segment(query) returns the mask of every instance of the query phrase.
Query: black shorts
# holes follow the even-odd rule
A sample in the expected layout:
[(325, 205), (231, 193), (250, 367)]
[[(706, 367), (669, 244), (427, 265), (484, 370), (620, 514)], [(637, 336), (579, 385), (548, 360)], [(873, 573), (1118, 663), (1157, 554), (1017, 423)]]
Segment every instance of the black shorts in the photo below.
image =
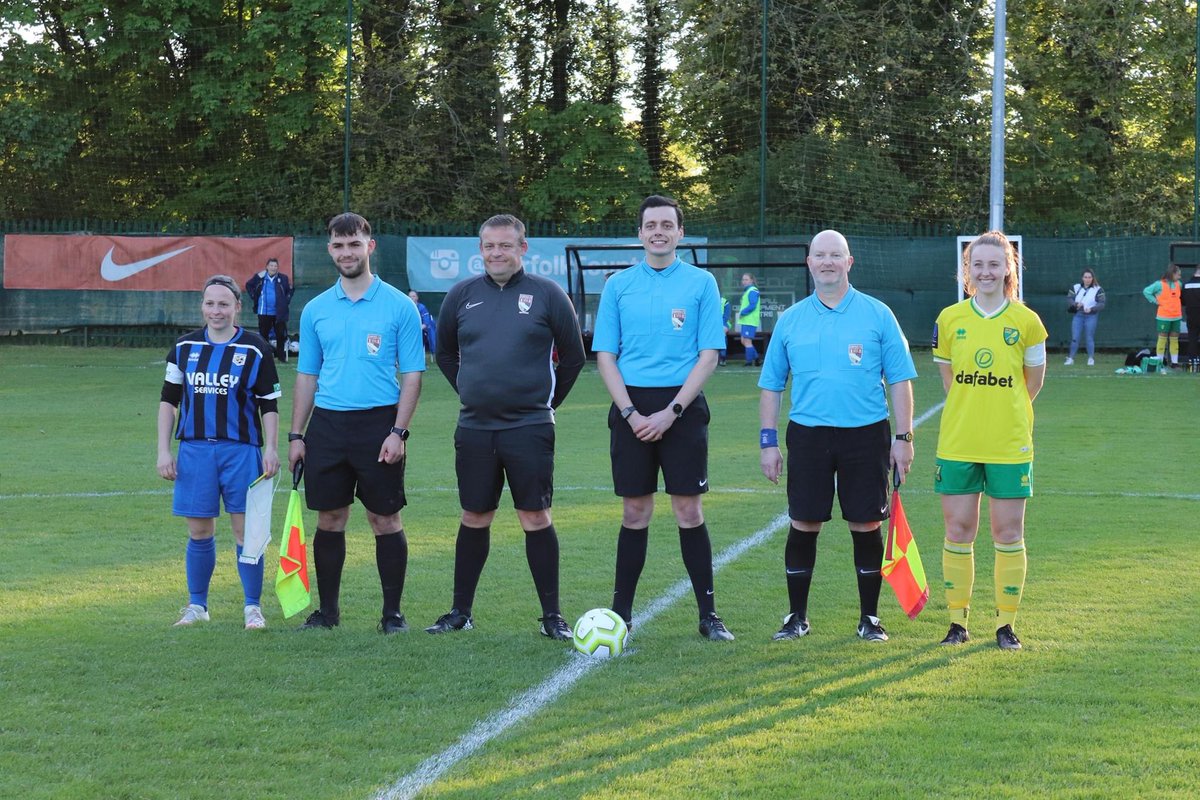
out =
[(395, 423), (396, 406), (385, 406), (358, 411), (331, 411), (319, 408), (314, 409), (306, 434), (306, 450), (304, 479), (307, 507), (315, 511), (331, 511), (350, 506), (356, 495), (367, 510), (375, 514), (385, 516), (397, 513), (406, 505), (404, 486), (405, 458), (393, 465), (379, 461), (380, 449)]
[[(610, 431), (610, 453), (615, 494), (622, 497), (639, 497), (655, 493), (658, 486), (658, 473), (661, 468), (665, 492), (669, 495), (690, 496), (703, 494), (709, 490), (707, 470), (709, 408), (703, 394), (699, 394), (674, 423), (659, 442), (644, 442), (639, 440), (614, 404), (610, 408), (608, 419)], [(680, 387), (647, 388), (627, 387), (632, 402), (640, 414), (649, 415), (670, 406)]]
[(835, 486), (843, 519), (857, 523), (881, 521), (889, 517), (889, 480), (891, 433), (888, 421), (883, 420), (874, 424), (857, 428), (811, 427), (789, 422), (786, 435), (787, 455), (787, 490), (790, 518), (797, 521), (824, 522), (830, 520)]
[(460, 503), (463, 510), (478, 513), (485, 513), (497, 509), (506, 476), (515, 509), (526, 511), (540, 511), (551, 507), (553, 490), (555, 427), (551, 422), (501, 430), (482, 430), (457, 427), (454, 437), (456, 470)]

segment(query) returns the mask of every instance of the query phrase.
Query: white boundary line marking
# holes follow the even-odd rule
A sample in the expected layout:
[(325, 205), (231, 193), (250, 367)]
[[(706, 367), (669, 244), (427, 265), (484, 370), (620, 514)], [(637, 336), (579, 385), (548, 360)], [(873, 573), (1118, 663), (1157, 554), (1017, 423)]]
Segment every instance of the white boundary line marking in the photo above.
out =
[[(468, 757), (510, 728), (528, 718), (563, 694), (585, 675), (603, 663), (603, 660), (574, 655), (567, 664), (560, 668), (539, 684), (514, 698), (507, 707), (476, 724), (454, 744), (425, 760), (415, 769), (375, 796), (377, 800), (409, 800), (428, 787), (455, 765)], [(752, 548), (766, 541), (789, 521), (786, 513), (782, 513), (758, 531), (722, 551), (713, 561), (714, 574)], [(692, 587), (688, 578), (684, 578), (675, 583), (634, 617), (634, 629), (640, 629), (688, 593)]]
[[(604, 662), (600, 659), (576, 657), (539, 684), (514, 698), (507, 707), (478, 722), (454, 744), (421, 762), (415, 769), (375, 796), (375, 800), (409, 800), (431, 785), (451, 768), (477, 751), (510, 728), (528, 718), (563, 694), (585, 675)], [(713, 558), (713, 575), (752, 548), (765, 541), (790, 521), (787, 512), (780, 514), (760, 530), (725, 549)], [(684, 577), (648, 604), (633, 620), (634, 628), (640, 629), (688, 593), (691, 587), (690, 580)], [(914, 421), (914, 429), (939, 411), (945, 403), (938, 403)]]

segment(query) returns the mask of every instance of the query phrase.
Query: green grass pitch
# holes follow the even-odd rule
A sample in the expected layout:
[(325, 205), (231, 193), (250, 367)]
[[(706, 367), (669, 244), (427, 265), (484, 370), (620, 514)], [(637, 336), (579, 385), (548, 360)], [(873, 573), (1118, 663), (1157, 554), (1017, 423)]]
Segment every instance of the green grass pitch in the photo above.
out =
[[(423, 789), (427, 798), (795, 798), (799, 797), (1190, 798), (1200, 793), (1200, 649), (1197, 644), (1195, 555), (1200, 534), (1200, 376), (1115, 376), (1118, 358), (1106, 355), (1093, 370), (1053, 360), (1037, 410), (1035, 492), (1028, 511), (1029, 580), (1017, 626), (1026, 650), (1000, 653), (991, 640), (992, 558), (985, 529), (978, 546), (973, 644), (951, 651), (935, 646), (948, 626), (941, 589), (941, 517), (931, 483), (938, 415), (917, 429), (917, 463), (904, 500), (931, 582), (932, 600), (916, 622), (903, 617), (886, 587), (881, 609), (892, 640), (883, 646), (860, 643), (849, 535), (838, 520), (821, 537), (810, 611), (812, 635), (794, 642), (771, 643), (785, 609), (781, 528), (723, 568), (716, 577), (717, 607), (738, 640), (724, 645), (700, 639), (690, 591), (633, 634), (627, 655), (598, 665), (538, 712), (499, 733)], [(537, 634), (538, 610), (516, 518), (504, 496), (470, 631), (433, 638), (419, 630), (449, 608), (457, 514), (452, 454), (456, 399), (436, 369), (427, 375), (409, 446), (407, 529), (411, 552), (404, 606), (414, 632), (386, 639), (375, 631), (380, 594), (363, 510), (356, 506), (349, 528), (341, 629), (299, 633), (266, 591), (267, 631), (244, 632), (231, 535), (221, 521), (209, 624), (192, 630), (170, 627), (184, 601), (184, 524), (170, 515), (169, 485), (155, 475), (154, 421), (163, 370), (159, 351), (4, 347), (0, 357), (0, 798), (285, 798), (365, 800), (390, 787), (579, 656)], [(563, 612), (568, 619), (609, 603), (620, 503), (610, 490), (604, 388), (589, 366), (559, 414), (555, 520), (561, 539)], [(758, 472), (756, 369), (721, 368), (707, 386), (713, 417), (706, 515), (718, 554), (765, 527), (786, 508), (784, 494)], [(637, 607), (659, 598), (684, 575), (669, 506), (661, 495)], [(922, 350), (915, 392), (918, 415), (942, 401), (937, 371)], [(294, 367), (283, 366), (286, 422)], [(281, 492), (275, 510), (280, 526), (287, 497)]]

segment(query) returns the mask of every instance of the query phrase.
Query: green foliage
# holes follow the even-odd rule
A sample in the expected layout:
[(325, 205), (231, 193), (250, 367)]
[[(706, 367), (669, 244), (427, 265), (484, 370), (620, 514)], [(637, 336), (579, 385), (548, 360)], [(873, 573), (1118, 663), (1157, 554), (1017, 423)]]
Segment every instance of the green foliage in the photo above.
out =
[(10, 37), (0, 67), (0, 84), (9, 88), (0, 98), (0, 139), (6, 142), (0, 190), (6, 216), (51, 216), (67, 207), (75, 214), (105, 218), (195, 218), (222, 206), (227, 197), (238, 197), (240, 214), (297, 217), (310, 210), (312, 202), (335, 198), (329, 177), (339, 167), (329, 146), (335, 142), (338, 88), (334, 81), (342, 26), (320, 0), (300, 0), (281, 7), (271, 5), (226, 7), (167, 0), (151, 3), (64, 4), (38, 0), (35, 14), (45, 23), (40, 38)]
[(1009, 7), (1010, 56), (1012, 76), (1009, 203), (1013, 222), (1046, 221), (1071, 224), (1089, 220), (1149, 219), (1186, 220), (1192, 211), (1195, 104), (1195, 5), (1179, 2), (1145, 3), (1134, 0), (1015, 0)]
[[(189, 0), (0, 0), (0, 219), (157, 220), (180, 228), (207, 219), (312, 221), (350, 203), (377, 221), (468, 222), (503, 208), (550, 224), (607, 219), (651, 189), (685, 197), (693, 220), (742, 224), (764, 216), (777, 222), (982, 225), (988, 216), (991, 8), (987, 0), (773, 0), (636, 0), (363, 0), (357, 3), (349, 53), (342, 7), (323, 1), (212, 3)], [(1196, 4), (1182, 0), (1013, 0), (1008, 7), (1006, 218), (1010, 225), (1185, 224), (1192, 220)], [(759, 209), (761, 19), (767, 5), (766, 209)], [(617, 121), (605, 118), (588, 108), (621, 108)], [(343, 129), (349, 60), (350, 130)], [(347, 137), (351, 195), (343, 195)], [(571, 141), (575, 121), (583, 141)]]
[(626, 220), (634, 217), (641, 199), (653, 190), (651, 169), (645, 153), (623, 121), (619, 107), (580, 102), (571, 104), (562, 114), (551, 114), (543, 108), (532, 108), (521, 120), (544, 150), (557, 154), (555, 161), (546, 165), (544, 174), (535, 174), (522, 187), (521, 196), (524, 213), (532, 219), (554, 219), (572, 223)]
[[(879, 647), (859, 642), (850, 538), (839, 518), (823, 532), (810, 607), (812, 634), (794, 643), (770, 642), (785, 608), (782, 529), (716, 574), (718, 607), (738, 639), (724, 647), (699, 639), (690, 594), (633, 634), (630, 653), (596, 669), (541, 711), (467, 757), (420, 795), (432, 798), (862, 798), (1193, 797), (1199, 760), (1200, 694), (1195, 682), (1194, 587), (1180, 572), (1193, 545), (1196, 489), (1182, 469), (1195, 458), (1188, 436), (1159, 436), (1147, 447), (1146, 411), (1186, 409), (1196, 395), (1193, 375), (1115, 377), (1120, 360), (1110, 354), (1094, 370), (1051, 368), (1037, 407), (1035, 494), (1026, 516), (1030, 571), (1018, 625), (1026, 650), (1001, 654), (991, 641), (992, 560), (985, 525), (979, 541), (971, 644), (951, 651), (935, 646), (948, 627), (940, 585), (941, 512), (930, 486), (938, 416), (917, 427), (917, 464), (903, 497), (935, 593), (917, 621), (906, 620), (887, 594), (881, 607), (892, 641)], [(89, 798), (193, 799), (296, 798), (360, 800), (391, 784), (573, 660), (567, 649), (537, 634), (537, 605), (515, 516), (503, 499), (470, 632), (434, 637), (420, 631), (386, 639), (374, 631), (379, 591), (370, 536), (360, 507), (351, 512), (341, 629), (299, 634), (266, 594), (267, 631), (245, 632), (228, 523), (220, 520), (211, 623), (196, 630), (170, 628), (184, 597), (184, 526), (169, 514), (170, 490), (154, 473), (154, 410), (162, 377), (161, 352), (38, 347), (0, 352), (0, 407), (22, 411), (0, 415), (0, 505), (5, 521), (0, 577), (0, 693), (0, 796), (27, 800)], [(559, 413), (555, 520), (562, 545), (562, 605), (569, 620), (608, 601), (620, 503), (609, 487), (605, 417), (609, 401), (595, 368), (588, 368)], [(457, 514), (450, 437), (458, 407), (446, 381), (428, 372), (410, 446), (405, 524), (411, 547), (404, 606), (414, 630), (448, 609)], [(709, 382), (711, 479), (704, 509), (718, 555), (776, 518), (787, 501), (758, 471), (756, 370), (722, 369)], [(660, 499), (638, 601), (639, 610), (684, 576), (667, 502)], [(918, 414), (941, 401), (941, 383), (924, 350), (915, 387)], [(283, 419), (289, 418), (292, 377), (284, 366)], [(88, 424), (74, 424), (84, 397)]]

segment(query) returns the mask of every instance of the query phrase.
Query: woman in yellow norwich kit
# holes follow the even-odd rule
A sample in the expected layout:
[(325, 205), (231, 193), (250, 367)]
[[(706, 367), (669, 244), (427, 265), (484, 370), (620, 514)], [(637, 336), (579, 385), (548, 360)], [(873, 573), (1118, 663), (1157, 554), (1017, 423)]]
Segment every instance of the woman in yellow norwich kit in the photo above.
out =
[(935, 472), (935, 489), (941, 496), (946, 532), (943, 567), (951, 625), (942, 645), (958, 645), (968, 641), (968, 615), (974, 579), (973, 543), (978, 532), (981, 494), (988, 494), (991, 531), (995, 550), (996, 642), (1002, 650), (1019, 650), (1022, 645), (1012, 629), (1025, 581), (1024, 515), (1026, 499), (1032, 495), (1032, 403), (1042, 386), (1045, 372), (1047, 331), (1038, 316), (1017, 299), (1018, 268), (1014, 248), (1003, 234), (995, 230), (977, 237), (964, 252), (962, 278), (969, 298), (941, 311), (933, 333), (933, 356), (940, 369), (947, 397), (941, 420)]

